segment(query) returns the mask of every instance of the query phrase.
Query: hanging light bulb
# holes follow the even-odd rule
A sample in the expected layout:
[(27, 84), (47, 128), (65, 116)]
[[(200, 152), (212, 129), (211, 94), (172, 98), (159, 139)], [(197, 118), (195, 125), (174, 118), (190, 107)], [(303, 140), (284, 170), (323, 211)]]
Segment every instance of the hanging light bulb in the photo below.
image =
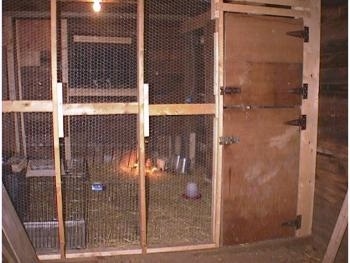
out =
[(101, 7), (100, 0), (94, 0), (93, 5), (93, 9), (95, 12), (99, 12), (101, 9)]

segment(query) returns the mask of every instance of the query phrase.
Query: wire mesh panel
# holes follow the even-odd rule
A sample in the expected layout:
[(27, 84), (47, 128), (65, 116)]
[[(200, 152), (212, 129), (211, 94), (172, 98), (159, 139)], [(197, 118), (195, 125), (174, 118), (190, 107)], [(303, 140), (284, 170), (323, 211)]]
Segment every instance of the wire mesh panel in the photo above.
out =
[[(150, 135), (148, 140), (146, 156), (146, 167), (148, 171), (146, 183), (147, 219), (147, 240), (150, 247), (203, 244), (212, 242), (212, 212), (211, 208), (212, 196), (212, 184), (211, 186), (213, 154), (212, 141), (213, 133), (212, 116), (167, 116), (151, 117), (150, 124)], [(210, 1), (190, 0), (192, 1), (145, 1), (145, 82), (149, 84), (150, 93), (149, 98), (151, 104), (183, 104), (212, 103), (214, 99), (213, 92), (213, 41), (212, 36), (214, 28), (210, 18)], [(156, 165), (156, 171), (152, 171), (147, 165), (149, 159)]]
[[(74, 103), (111, 102), (127, 102), (136, 101), (136, 72), (137, 68), (136, 47), (136, 1), (126, 4), (122, 1), (116, 4), (110, 3), (102, 4), (100, 13), (96, 13), (92, 11), (92, 3), (82, 3), (72, 2), (60, 3), (61, 11), (61, 18), (66, 22), (61, 22), (62, 58), (62, 76), (63, 80), (67, 85), (67, 101)], [(64, 16), (69, 12), (71, 16)], [(69, 76), (65, 79), (65, 74)], [(67, 57), (65, 60), (65, 52)]]
[(146, 180), (147, 206), (147, 239), (150, 246), (166, 246), (210, 243), (212, 239), (212, 234), (211, 230), (212, 216), (211, 204), (212, 200), (212, 186), (211, 182), (212, 170), (212, 116), (174, 116), (170, 117), (151, 117), (151, 134), (147, 147), (147, 158), (156, 164), (155, 169), (148, 167)]
[(212, 80), (213, 50), (212, 34), (214, 29), (214, 25), (210, 18), (210, 1), (193, 0), (189, 1), (153, 1), (145, 1), (145, 80), (150, 86), (150, 102), (158, 104), (173, 103), (206, 103), (214, 101)]
[[(100, 115), (98, 116), (76, 116), (70, 117), (71, 151), (71, 160), (66, 160), (66, 169), (71, 176), (70, 181), (76, 176), (76, 172), (81, 173), (84, 179), (77, 184), (78, 188), (72, 192), (68, 188), (64, 195), (64, 211), (72, 210), (79, 214), (77, 218), (84, 220), (86, 232), (86, 248), (102, 248), (106, 247), (127, 248), (134, 248), (139, 246), (138, 177), (136, 148), (136, 115)], [(77, 170), (74, 163), (81, 163), (82, 159), (85, 164)], [(67, 232), (68, 238), (75, 233)]]

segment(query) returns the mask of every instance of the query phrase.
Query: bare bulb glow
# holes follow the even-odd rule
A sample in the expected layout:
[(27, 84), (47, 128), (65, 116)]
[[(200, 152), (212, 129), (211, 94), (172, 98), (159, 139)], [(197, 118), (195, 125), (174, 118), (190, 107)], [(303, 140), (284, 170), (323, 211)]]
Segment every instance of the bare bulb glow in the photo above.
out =
[(95, 12), (99, 12), (101, 9), (101, 5), (99, 0), (95, 0), (93, 4), (93, 9)]

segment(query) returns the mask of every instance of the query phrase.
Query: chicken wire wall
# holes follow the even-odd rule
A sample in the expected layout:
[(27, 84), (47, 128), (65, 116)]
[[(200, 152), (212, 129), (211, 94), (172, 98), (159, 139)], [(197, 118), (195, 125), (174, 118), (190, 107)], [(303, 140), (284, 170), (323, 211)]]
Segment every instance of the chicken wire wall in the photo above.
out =
[[(101, 248), (116, 248), (121, 249), (138, 248), (140, 244), (137, 120), (137, 114), (96, 115), (64, 116), (64, 138), (60, 139), (60, 147), (62, 178), (63, 210), (67, 249)], [(212, 210), (213, 116), (200, 115), (186, 116), (150, 116), (150, 135), (146, 140), (146, 191), (147, 243), (151, 247), (212, 243)], [(57, 39), (58, 81), (63, 83), (63, 102), (72, 104), (137, 102), (137, 59), (136, 2), (131, 1), (103, 4), (101, 12), (109, 13), (105, 16), (92, 13), (90, 3), (58, 1)], [(145, 48), (144, 75), (150, 89), (149, 96), (150, 104), (182, 104), (213, 103), (213, 24), (208, 16), (206, 21), (198, 27), (191, 27), (191, 19), (209, 12), (209, 2), (193, 0), (180, 3), (165, 1), (145, 1)], [(27, 164), (26, 169), (14, 176), (10, 168), (5, 181), (18, 213), (37, 251), (57, 250), (59, 246), (55, 184), (53, 175), (53, 146), (52, 113), (5, 113), (4, 117), (3, 138), (19, 145), (19, 153), (10, 143), (3, 146), (9, 156), (18, 155), (25, 158)], [(14, 19), (14, 31), (16, 38), (16, 100), (51, 100), (50, 19)], [(186, 192), (189, 183), (196, 183), (197, 193), (193, 197)], [(10, 93), (7, 88), (3, 99), (8, 100)]]

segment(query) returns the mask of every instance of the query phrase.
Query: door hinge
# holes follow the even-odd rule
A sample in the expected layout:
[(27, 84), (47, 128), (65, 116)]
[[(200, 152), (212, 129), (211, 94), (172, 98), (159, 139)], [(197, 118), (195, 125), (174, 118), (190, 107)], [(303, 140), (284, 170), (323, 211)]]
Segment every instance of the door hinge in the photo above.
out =
[(230, 136), (223, 136), (219, 138), (219, 144), (222, 145), (228, 145), (232, 144), (239, 143), (239, 141), (240, 141), (238, 137)]
[(308, 97), (308, 85), (309, 84), (305, 83), (301, 86), (303, 87), (291, 89), (290, 88), (289, 93), (295, 94), (298, 94), (302, 96), (303, 99), (307, 99)]
[(295, 229), (299, 229), (301, 228), (302, 220), (302, 215), (297, 215), (297, 217), (295, 219), (288, 221), (282, 223), (281, 225), (284, 227), (294, 227)]
[(309, 27), (306, 27), (305, 25), (304, 30), (294, 31), (287, 32), (287, 35), (295, 37), (304, 39), (304, 42), (309, 42)]
[(237, 94), (241, 93), (241, 88), (237, 87), (221, 87), (220, 90), (220, 95), (231, 94)]
[(306, 129), (307, 119), (306, 115), (301, 115), (299, 119), (291, 120), (286, 122), (285, 124), (295, 126), (299, 126), (301, 130), (305, 130)]

